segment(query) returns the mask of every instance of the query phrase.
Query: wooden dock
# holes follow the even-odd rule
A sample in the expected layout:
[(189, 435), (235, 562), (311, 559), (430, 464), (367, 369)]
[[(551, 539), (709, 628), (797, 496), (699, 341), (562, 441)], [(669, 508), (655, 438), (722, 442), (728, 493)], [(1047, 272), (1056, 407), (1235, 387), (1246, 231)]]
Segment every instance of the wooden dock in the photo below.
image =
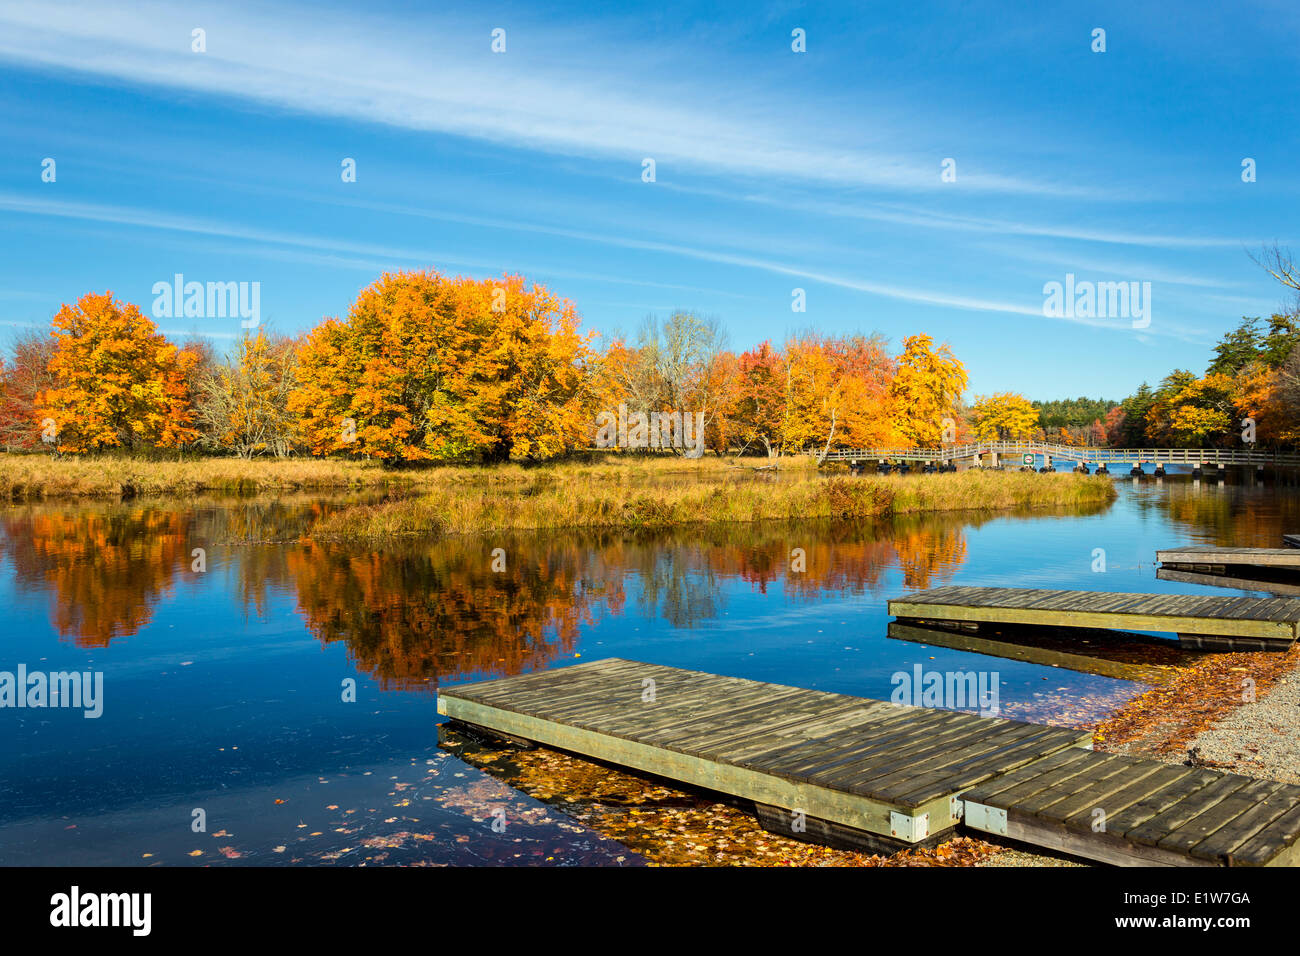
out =
[(964, 793), (966, 827), (1110, 864), (1152, 866), (1287, 866), (1300, 864), (1300, 787), (1216, 771), (1112, 754), (1073, 750), (1053, 755)]
[(1300, 548), (1232, 548), (1192, 546), (1157, 551), (1157, 560), (1164, 567), (1176, 570), (1222, 573), (1231, 569), (1260, 569), (1278, 571), (1300, 572)]
[(607, 660), (439, 690), (438, 713), (490, 735), (535, 743), (752, 802), (763, 827), (786, 836), (876, 852), (931, 845), (955, 837), (960, 827), (1108, 863), (1124, 865), (1293, 865), (1300, 861), (1300, 787), (1091, 751), (1091, 733), (953, 711), (921, 708), (617, 659)]
[(616, 659), (609, 659), (527, 675), (439, 690), (438, 712), (458, 722), (755, 802), (762, 825), (776, 832), (875, 852), (930, 845), (950, 837), (962, 814), (960, 792), (1063, 749), (1090, 746), (1092, 734), (957, 711), (901, 706), (885, 702)]
[(946, 586), (888, 601), (888, 612), (902, 621), (928, 622), (977, 630), (981, 624), (1004, 624), (1121, 629), (1132, 631), (1173, 632), (1183, 647), (1214, 650), (1288, 650), (1300, 631), (1300, 599), (1121, 593), (1011, 588)]

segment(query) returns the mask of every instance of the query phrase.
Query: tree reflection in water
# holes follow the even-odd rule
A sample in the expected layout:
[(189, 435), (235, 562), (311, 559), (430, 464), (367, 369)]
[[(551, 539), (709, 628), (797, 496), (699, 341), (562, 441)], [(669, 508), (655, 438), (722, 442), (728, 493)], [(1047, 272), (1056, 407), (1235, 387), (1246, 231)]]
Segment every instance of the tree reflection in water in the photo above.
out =
[[(665, 532), (544, 534), (396, 540), (377, 549), (313, 541), (310, 530), (322, 516), (363, 496), (96, 503), (37, 504), (11, 508), (4, 518), (3, 554), (12, 564), (18, 589), (47, 596), (51, 623), (60, 636), (83, 647), (106, 647), (141, 630), (181, 581), (222, 593), (250, 615), (262, 616), (272, 591), (289, 594), (311, 634), (324, 643), (343, 642), (355, 667), (389, 689), (433, 691), (441, 683), (524, 672), (574, 654), (584, 629), (605, 618), (635, 614), (687, 629), (722, 616), (736, 580), (763, 594), (778, 588), (788, 601), (813, 602), (835, 595), (882, 594), (887, 572), (897, 568), (907, 589), (928, 588), (951, 580), (967, 558), (966, 530), (1008, 514), (933, 514), (851, 524), (804, 522), (679, 527)], [(1300, 506), (1275, 497), (1255, 502), (1213, 487), (1171, 484), (1159, 492), (1138, 495), (1137, 508), (1159, 508), (1213, 540), (1248, 541), (1272, 534), (1281, 520), (1300, 526)], [(195, 548), (205, 552), (206, 571), (195, 571)], [(803, 571), (791, 571), (799, 548)], [(505, 552), (494, 571), (493, 549)], [(1044, 516), (1042, 511), (1018, 515), (1027, 520)]]

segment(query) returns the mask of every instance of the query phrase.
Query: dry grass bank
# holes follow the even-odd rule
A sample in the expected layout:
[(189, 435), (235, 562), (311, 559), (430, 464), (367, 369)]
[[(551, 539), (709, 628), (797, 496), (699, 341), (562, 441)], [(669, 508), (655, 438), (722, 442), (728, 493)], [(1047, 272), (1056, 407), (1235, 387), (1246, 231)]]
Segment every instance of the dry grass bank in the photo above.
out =
[(420, 489), (419, 495), (341, 510), (320, 521), (311, 536), (323, 539), (370, 541), (409, 535), (470, 534), (505, 530), (642, 528), (692, 524), (810, 518), (857, 519), (895, 514), (963, 510), (995, 510), (1099, 503), (1116, 495), (1110, 479), (1075, 475), (977, 471), (928, 475), (851, 477), (823, 475), (808, 469), (773, 480), (748, 476), (741, 480), (700, 481), (694, 476), (639, 483), (604, 474), (571, 473), (561, 482), (546, 475), (519, 485), (449, 483)]
[[(123, 455), (56, 459), (38, 454), (0, 454), (0, 495), (11, 501), (75, 497), (124, 497), (192, 494), (197, 492), (278, 493), (287, 491), (377, 488), (411, 489), (456, 486), (523, 486), (580, 479), (625, 482), (664, 477), (687, 478), (749, 472), (724, 459), (709, 457), (693, 460), (663, 456), (608, 455), (536, 466), (509, 464), (480, 467), (450, 466), (404, 470), (387, 469), (377, 462), (334, 459), (272, 459), (196, 458), (178, 461), (134, 459)], [(802, 457), (782, 461), (783, 471), (806, 471), (814, 468), (810, 458)]]
[(972, 471), (958, 473), (852, 477), (839, 470), (819, 470), (808, 456), (782, 460), (780, 473), (754, 471), (765, 459), (696, 458), (605, 455), (541, 465), (448, 466), (403, 470), (387, 469), (377, 462), (328, 459), (253, 460), (202, 458), (179, 461), (153, 461), (114, 456), (60, 459), (14, 454), (0, 456), (0, 493), (11, 501), (83, 497), (191, 496), (203, 493), (258, 494), (355, 489), (388, 489), (396, 495), (380, 504), (349, 506), (321, 520), (314, 537), (367, 542), (397, 536), (483, 533), (491, 531), (551, 529), (611, 529), (807, 518), (849, 519), (921, 512), (1029, 508), (1105, 502), (1115, 495), (1110, 479), (1075, 475)]
[(54, 459), (41, 455), (0, 454), (0, 494), (10, 501), (76, 497), (126, 497), (162, 495), (188, 495), (200, 492), (231, 492), (240, 494), (413, 485), (405, 473), (386, 471), (378, 463), (328, 460), (248, 460), (216, 458), (179, 461), (151, 461), (118, 457)]

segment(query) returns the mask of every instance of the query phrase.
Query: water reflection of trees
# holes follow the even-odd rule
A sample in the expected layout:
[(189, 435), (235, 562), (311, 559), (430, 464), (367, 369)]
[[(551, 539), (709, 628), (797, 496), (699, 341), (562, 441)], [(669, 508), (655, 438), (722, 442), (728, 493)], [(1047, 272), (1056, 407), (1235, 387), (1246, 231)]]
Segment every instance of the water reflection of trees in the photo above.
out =
[(1143, 513), (1165, 515), (1176, 524), (1194, 533), (1194, 537), (1220, 546), (1261, 547), (1281, 547), (1280, 534), (1300, 530), (1300, 494), (1283, 494), (1268, 485), (1251, 482), (1245, 482), (1228, 484), (1211, 481), (1168, 481), (1159, 486), (1142, 486), (1134, 491), (1135, 506)]
[(475, 674), (512, 674), (540, 666), (573, 651), (581, 631), (602, 609), (616, 614), (623, 604), (620, 581), (593, 580), (586, 553), (569, 547), (541, 545), (530, 551), (505, 547), (504, 570), (494, 572), (491, 550), (499, 545), (478, 539), (404, 546), (395, 551), (362, 553), (340, 546), (305, 542), (288, 553), (288, 566), (300, 610), (313, 634), (324, 643), (343, 641), (354, 664), (386, 687), (414, 688)]
[(156, 604), (172, 593), (177, 580), (196, 578), (194, 549), (201, 549), (208, 573), (234, 574), (234, 588), (246, 604), (263, 613), (268, 586), (286, 581), (285, 548), (246, 547), (253, 542), (294, 541), (306, 534), (320, 517), (347, 499), (326, 502), (306, 499), (238, 499), (197, 496), (186, 501), (40, 503), (9, 507), (0, 519), (0, 552), (10, 559), (19, 589), (49, 594), (51, 623), (59, 635), (84, 647), (107, 647), (114, 639), (132, 635), (149, 622)]
[[(721, 615), (737, 580), (764, 594), (776, 589), (789, 600), (814, 601), (829, 593), (880, 594), (898, 567), (908, 588), (925, 588), (949, 580), (966, 558), (965, 527), (1001, 516), (922, 515), (856, 524), (801, 522), (686, 527), (656, 533), (546, 534), (393, 542), (378, 550), (315, 542), (308, 537), (314, 523), (340, 503), (310, 499), (198, 500), (187, 502), (33, 505), (6, 511), (0, 547), (12, 562), (20, 588), (49, 595), (51, 623), (61, 637), (99, 648), (146, 626), (154, 608), (182, 580), (223, 594), (247, 616), (265, 616), (274, 593), (288, 595), (313, 635), (326, 644), (342, 642), (355, 666), (389, 688), (428, 688), (470, 676), (520, 673), (573, 653), (583, 628), (603, 617), (633, 613), (685, 628)], [(192, 571), (192, 550), (206, 549), (207, 573)], [(494, 571), (493, 548), (504, 550), (504, 569)], [(797, 548), (801, 550), (803, 570), (793, 571)]]
[(4, 550), (13, 567), (19, 589), (40, 590), (49, 594), (51, 623), (59, 635), (85, 647), (107, 647), (113, 639), (132, 635), (150, 620), (154, 605), (171, 591), (177, 576), (188, 572), (188, 531), (193, 519), (188, 513), (143, 506), (130, 508), (57, 510), (33, 508), (7, 511), (4, 520)]

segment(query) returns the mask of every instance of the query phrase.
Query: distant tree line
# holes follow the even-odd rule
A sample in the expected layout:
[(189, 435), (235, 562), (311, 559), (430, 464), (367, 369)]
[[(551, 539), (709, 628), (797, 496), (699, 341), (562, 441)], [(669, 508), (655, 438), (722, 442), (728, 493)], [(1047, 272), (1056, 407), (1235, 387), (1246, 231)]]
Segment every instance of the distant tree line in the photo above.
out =
[(1300, 447), (1300, 269), (1276, 246), (1256, 261), (1298, 296), (1295, 310), (1247, 319), (1220, 339), (1203, 374), (1181, 369), (1117, 402), (1087, 397), (1036, 402), (1009, 391), (964, 401), (968, 373), (948, 347), (923, 334), (906, 336), (896, 353), (880, 335), (827, 335), (810, 331), (734, 353), (719, 321), (686, 310), (647, 320), (632, 341), (582, 331), (576, 305), (517, 275), (480, 280), (428, 271), (387, 274), (361, 292), (349, 310), (291, 339), (263, 328), (247, 331), (226, 356), (204, 339), (173, 343), (135, 306), (95, 292), (59, 309), (48, 329), (22, 334), (0, 367), (0, 444), (7, 449), (50, 449), (62, 453), (175, 449), (239, 456), (337, 455), (400, 462), (540, 461), (593, 446), (596, 416), (626, 406), (631, 412), (702, 415), (706, 446), (716, 451), (825, 454), (833, 448), (933, 447), (972, 440), (1035, 439), (1067, 444), (1148, 447), (1233, 446), (1251, 439), (1264, 448)]
[(1185, 369), (1172, 371), (1153, 389), (1147, 382), (1121, 402), (1084, 398), (1032, 402), (1015, 392), (976, 398), (969, 412), (973, 431), (982, 440), (1039, 440), (1071, 445), (1126, 447), (1232, 447), (1251, 440), (1261, 448), (1292, 448), (1300, 446), (1300, 323), (1300, 314), (1274, 314), (1267, 320), (1250, 316), (1221, 338), (1203, 375)]
[(834, 447), (936, 445), (958, 437), (967, 371), (948, 348), (920, 334), (907, 337), (896, 355), (881, 336), (798, 334), (737, 353), (728, 349), (721, 323), (685, 310), (646, 321), (632, 342), (617, 337), (598, 347), (595, 332), (582, 332), (575, 304), (514, 274), (480, 281), (428, 271), (387, 274), (361, 292), (345, 316), (328, 318), (293, 339), (262, 328), (246, 331), (225, 356), (204, 339), (172, 343), (136, 305), (94, 292), (60, 308), (49, 328), (21, 335), (0, 370), (0, 442), (8, 449), (46, 449), (73, 454), (119, 450), (144, 454), (166, 449), (242, 456), (335, 455), (398, 462), (540, 461), (592, 446), (597, 415), (627, 406), (634, 412), (702, 415), (707, 446), (717, 451), (824, 454)]

